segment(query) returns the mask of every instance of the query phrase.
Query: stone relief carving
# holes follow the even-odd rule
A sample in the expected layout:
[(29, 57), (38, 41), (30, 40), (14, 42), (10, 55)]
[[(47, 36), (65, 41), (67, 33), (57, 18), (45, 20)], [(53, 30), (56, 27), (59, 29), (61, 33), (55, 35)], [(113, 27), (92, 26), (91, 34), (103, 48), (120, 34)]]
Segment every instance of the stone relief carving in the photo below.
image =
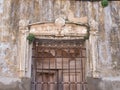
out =
[(60, 26), (61, 27), (65, 25), (65, 20), (61, 17), (57, 18), (55, 21), (55, 25)]
[(23, 20), (23, 19), (19, 21), (19, 30), (27, 30), (28, 27), (27, 27), (29, 24), (29, 20)]
[(66, 23), (66, 25), (64, 19), (60, 18), (56, 20), (55, 23), (50, 23), (35, 25), (31, 26), (30, 33), (32, 33), (36, 35), (47, 35), (52, 36), (50, 35), (58, 36), (62, 36), (66, 35), (71, 36), (71, 35), (82, 36), (86, 35), (87, 31), (87, 27), (74, 24), (72, 24)]

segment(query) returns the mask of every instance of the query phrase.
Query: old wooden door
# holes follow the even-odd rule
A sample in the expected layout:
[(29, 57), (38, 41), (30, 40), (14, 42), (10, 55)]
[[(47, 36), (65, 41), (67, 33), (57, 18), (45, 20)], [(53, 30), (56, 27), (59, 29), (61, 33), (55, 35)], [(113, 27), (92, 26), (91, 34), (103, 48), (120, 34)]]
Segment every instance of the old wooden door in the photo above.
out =
[(85, 61), (86, 57), (85, 54), (84, 41), (78, 40), (36, 40), (34, 43), (33, 48), (33, 52), (32, 75), (32, 90), (86, 90), (85, 70)]
[(36, 90), (55, 90), (55, 88), (58, 87), (54, 84), (50, 82), (55, 82), (56, 80), (56, 78), (57, 74), (56, 76), (57, 72), (52, 70), (50, 71), (52, 72), (50, 72), (46, 70), (42, 71), (44, 72), (37, 72), (36, 79), (37, 77), (36, 81), (38, 84), (36, 86)]

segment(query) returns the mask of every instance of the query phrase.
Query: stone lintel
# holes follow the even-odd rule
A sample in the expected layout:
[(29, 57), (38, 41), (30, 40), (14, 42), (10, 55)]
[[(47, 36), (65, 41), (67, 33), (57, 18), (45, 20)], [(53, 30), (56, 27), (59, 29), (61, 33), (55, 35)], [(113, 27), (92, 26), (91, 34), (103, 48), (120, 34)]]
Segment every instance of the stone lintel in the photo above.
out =
[(42, 23), (40, 24), (36, 24), (30, 25), (30, 33), (32, 33), (37, 36), (44, 37), (42, 36), (46, 37), (44, 36), (49, 37), (55, 37), (57, 38), (64, 37), (62, 38), (69, 37), (67, 38), (72, 37), (84, 37), (87, 33), (87, 27), (82, 25), (73, 24), (69, 23), (61, 25), (59, 25), (55, 23)]

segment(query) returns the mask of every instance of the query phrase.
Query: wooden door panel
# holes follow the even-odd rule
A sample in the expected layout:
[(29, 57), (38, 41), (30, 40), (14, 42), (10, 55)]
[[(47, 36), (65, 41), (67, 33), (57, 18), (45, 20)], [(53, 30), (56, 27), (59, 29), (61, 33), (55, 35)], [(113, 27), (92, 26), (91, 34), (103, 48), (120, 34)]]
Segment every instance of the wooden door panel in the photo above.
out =
[(55, 80), (57, 83), (56, 79), (56, 75), (55, 71), (54, 74), (52, 70), (51, 73), (47, 72), (43, 71), (45, 72), (41, 72), (37, 74), (37, 83), (38, 83), (36, 87), (37, 87), (37, 90), (57, 90), (55, 89), (56, 87), (55, 83), (54, 85)]
[(71, 73), (66, 72), (64, 73), (63, 74), (63, 82), (67, 83), (65, 84), (64, 85), (64, 90), (81, 90), (83, 89), (80, 89), (80, 85), (78, 83), (82, 82), (81, 81), (81, 77), (80, 72), (76, 72), (76, 73), (71, 72)]

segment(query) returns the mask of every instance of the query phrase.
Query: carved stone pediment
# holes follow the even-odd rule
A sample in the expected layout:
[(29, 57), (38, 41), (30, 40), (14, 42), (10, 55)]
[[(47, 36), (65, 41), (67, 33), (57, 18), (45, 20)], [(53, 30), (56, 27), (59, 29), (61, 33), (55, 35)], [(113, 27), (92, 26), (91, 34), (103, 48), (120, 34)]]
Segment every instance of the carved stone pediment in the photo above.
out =
[(54, 24), (54, 22), (52, 23), (41, 23), (31, 24), (30, 27), (30, 33), (33, 33), (34, 35), (41, 36), (46, 36), (47, 38), (47, 36), (62, 37), (84, 37), (87, 33), (87, 27), (83, 25), (73, 23), (65, 22), (62, 18), (58, 18), (58, 20), (57, 18)]

